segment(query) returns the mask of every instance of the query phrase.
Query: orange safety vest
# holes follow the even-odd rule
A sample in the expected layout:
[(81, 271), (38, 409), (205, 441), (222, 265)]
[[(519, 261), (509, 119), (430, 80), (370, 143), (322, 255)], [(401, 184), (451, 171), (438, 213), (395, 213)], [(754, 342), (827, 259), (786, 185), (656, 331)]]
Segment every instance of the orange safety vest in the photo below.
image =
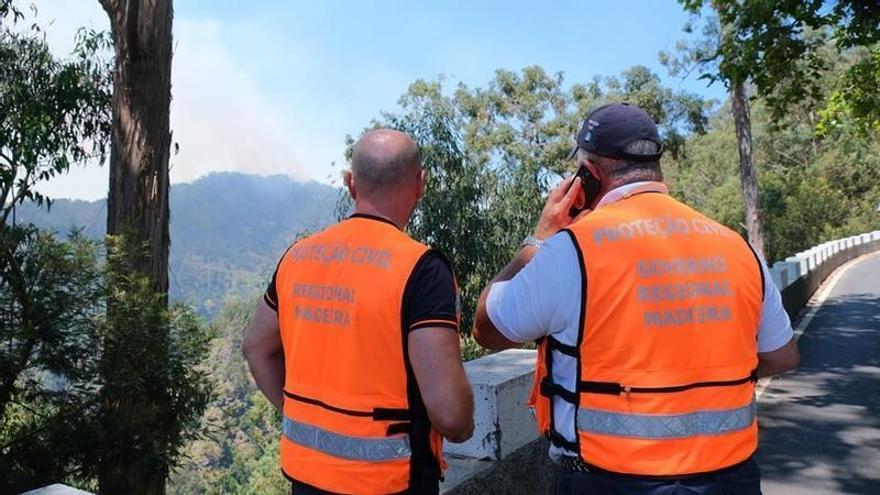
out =
[[(581, 320), (577, 346), (564, 345), (549, 335), (540, 342), (532, 400), (539, 428), (556, 445), (578, 454), (586, 465), (600, 470), (643, 476), (680, 476), (717, 471), (748, 459), (756, 451), (758, 439), (754, 396), (757, 362), (757, 333), (763, 296), (763, 274), (754, 252), (738, 234), (664, 194), (635, 191), (620, 201), (598, 209), (566, 229), (577, 249), (583, 276)], [(577, 390), (570, 390), (552, 381), (552, 350), (577, 358)], [(558, 426), (553, 423), (553, 397), (575, 405), (576, 441), (568, 441), (557, 431), (573, 425)]]
[(431, 427), (409, 364), (404, 328), (402, 298), (411, 274), (419, 259), (429, 252), (429, 248), (415, 241), (386, 221), (357, 215), (293, 245), (280, 261), (276, 279), (279, 321), (285, 359), (284, 405), (280, 453), (282, 470), (288, 478), (336, 493), (381, 494), (417, 491), (424, 481), (436, 483), (444, 465), (440, 434)]

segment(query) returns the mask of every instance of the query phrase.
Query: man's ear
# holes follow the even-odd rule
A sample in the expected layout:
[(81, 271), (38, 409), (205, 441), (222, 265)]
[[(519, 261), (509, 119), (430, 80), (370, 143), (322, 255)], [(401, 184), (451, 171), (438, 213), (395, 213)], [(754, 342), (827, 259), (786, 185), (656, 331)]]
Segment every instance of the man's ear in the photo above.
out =
[(419, 173), (419, 182), (418, 199), (421, 200), (424, 196), (425, 191), (426, 187), (427, 177), (427, 169), (421, 169)]
[(354, 179), (352, 172), (346, 169), (343, 173), (343, 177), (344, 183), (352, 199), (355, 200), (357, 199), (357, 195), (356, 190)]
[(593, 176), (601, 182), (603, 181), (603, 170), (595, 164), (588, 160), (583, 160), (582, 165), (588, 169)]
[(581, 186), (579, 189), (573, 205), (575, 209), (576, 208), (580, 210), (592, 206), (586, 204), (586, 194)]

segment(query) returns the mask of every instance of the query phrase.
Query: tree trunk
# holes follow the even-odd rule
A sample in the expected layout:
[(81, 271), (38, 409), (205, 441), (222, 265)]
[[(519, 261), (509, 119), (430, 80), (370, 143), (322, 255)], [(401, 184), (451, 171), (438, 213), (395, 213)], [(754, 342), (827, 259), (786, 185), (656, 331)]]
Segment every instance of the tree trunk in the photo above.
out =
[(740, 163), (741, 184), (745, 208), (746, 224), (749, 242), (764, 257), (764, 240), (761, 207), (760, 209), (757, 178), (752, 159), (752, 143), (749, 110), (749, 105), (743, 82), (735, 82), (731, 91), (732, 108), (738, 144)]
[[(172, 50), (172, 0), (99, 0), (109, 17), (115, 50), (115, 64), (113, 77), (112, 124), (108, 202), (107, 234), (123, 235), (135, 249), (127, 252), (123, 270), (147, 277), (157, 297), (157, 308), (167, 308), (169, 235), (169, 161), (171, 138), (169, 123)], [(155, 370), (126, 368), (125, 357), (134, 351), (132, 334), (146, 335), (154, 347), (149, 352), (157, 358), (151, 365), (160, 369), (168, 352), (167, 329), (157, 327), (149, 321), (126, 321), (110, 297), (107, 308), (108, 328), (102, 358), (103, 389), (102, 396), (105, 448), (97, 470), (100, 493), (164, 494), (168, 470), (165, 441), (156, 429), (161, 429), (158, 419), (165, 413), (168, 391), (152, 383)], [(137, 246), (145, 246), (145, 253), (138, 252)], [(117, 285), (111, 277), (108, 284)]]
[(171, 140), (169, 125), (172, 49), (172, 0), (100, 0), (110, 19), (115, 51), (115, 63), (112, 106), (113, 114), (108, 202), (107, 234), (114, 235), (127, 230), (148, 246), (148, 255), (140, 261), (140, 271), (149, 276), (157, 293), (162, 294), (167, 305), (169, 234), (169, 159)]

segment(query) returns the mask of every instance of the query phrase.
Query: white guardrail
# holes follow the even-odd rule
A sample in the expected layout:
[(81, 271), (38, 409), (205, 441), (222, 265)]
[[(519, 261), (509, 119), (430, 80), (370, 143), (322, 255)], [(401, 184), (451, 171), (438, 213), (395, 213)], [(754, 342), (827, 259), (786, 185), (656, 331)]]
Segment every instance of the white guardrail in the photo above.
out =
[(770, 274), (774, 282), (782, 293), (786, 309), (793, 319), (805, 305), (822, 282), (837, 268), (848, 261), (863, 255), (880, 249), (880, 230), (826, 242), (777, 262), (770, 269)]
[[(782, 290), (789, 286), (801, 276), (818, 269), (827, 261), (832, 260), (842, 254), (854, 254), (846, 257), (850, 259), (871, 250), (857, 249), (863, 245), (867, 247), (871, 244), (880, 241), (880, 230), (874, 232), (853, 236), (824, 243), (775, 263), (770, 269), (771, 275), (777, 287)], [(837, 268), (838, 264), (832, 268)]]

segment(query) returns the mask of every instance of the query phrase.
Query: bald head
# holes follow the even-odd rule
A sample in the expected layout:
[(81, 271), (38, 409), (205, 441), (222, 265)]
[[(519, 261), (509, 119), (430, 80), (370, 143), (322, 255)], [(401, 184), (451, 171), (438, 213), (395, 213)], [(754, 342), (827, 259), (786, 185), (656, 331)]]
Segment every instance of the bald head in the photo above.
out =
[(354, 146), (351, 162), (354, 179), (360, 194), (386, 193), (391, 192), (400, 187), (418, 181), (421, 166), (418, 147), (410, 137), (401, 132), (388, 129), (379, 129), (366, 133)]

